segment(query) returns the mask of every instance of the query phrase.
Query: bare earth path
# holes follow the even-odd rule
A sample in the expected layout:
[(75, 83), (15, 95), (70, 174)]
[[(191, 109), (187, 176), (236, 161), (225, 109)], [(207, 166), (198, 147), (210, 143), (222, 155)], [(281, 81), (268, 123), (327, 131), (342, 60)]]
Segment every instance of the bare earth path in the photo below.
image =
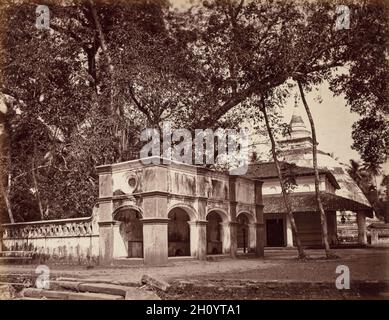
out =
[[(107, 279), (124, 282), (139, 281), (142, 275), (146, 274), (170, 281), (176, 279), (182, 279), (186, 280), (199, 279), (225, 280), (231, 279), (263, 281), (274, 280), (282, 281), (282, 280), (303, 282), (322, 281), (334, 281), (337, 276), (335, 270), (338, 265), (347, 265), (350, 270), (351, 280), (389, 280), (389, 248), (368, 248), (366, 249), (340, 249), (335, 251), (341, 258), (337, 260), (323, 260), (323, 250), (308, 250), (309, 255), (314, 260), (304, 261), (299, 261), (295, 258), (297, 254), (295, 250), (266, 250), (264, 259), (256, 259), (252, 257), (241, 257), (237, 259), (224, 258), (217, 261), (199, 261), (195, 260), (185, 261), (170, 261), (168, 265), (159, 267), (135, 266), (127, 266), (105, 267), (96, 266), (89, 270), (85, 266), (49, 265), (51, 272), (51, 278), (62, 276), (82, 278)], [(35, 273), (36, 265), (0, 265), (0, 274)]]

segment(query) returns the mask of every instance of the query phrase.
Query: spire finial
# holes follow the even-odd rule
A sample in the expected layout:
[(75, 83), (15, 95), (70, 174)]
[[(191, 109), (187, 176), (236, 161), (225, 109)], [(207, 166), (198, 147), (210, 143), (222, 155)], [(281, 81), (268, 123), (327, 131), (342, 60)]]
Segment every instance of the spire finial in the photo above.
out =
[(291, 136), (292, 138), (296, 138), (309, 137), (311, 133), (307, 129), (301, 116), (300, 113), (298, 102), (299, 98), (298, 94), (296, 93), (294, 97), (295, 99), (295, 104), (293, 110), (293, 112), (290, 123), (291, 132)]
[(296, 92), (295, 97), (295, 103), (294, 108), (298, 108), (298, 96)]

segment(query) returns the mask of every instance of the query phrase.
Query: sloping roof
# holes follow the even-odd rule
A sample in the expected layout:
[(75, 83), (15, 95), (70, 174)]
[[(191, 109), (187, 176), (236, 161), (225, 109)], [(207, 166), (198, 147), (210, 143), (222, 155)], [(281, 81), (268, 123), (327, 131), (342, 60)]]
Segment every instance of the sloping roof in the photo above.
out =
[[(330, 171), (333, 175), (339, 184), (341, 188), (336, 191), (336, 194), (362, 203), (369, 206), (370, 204), (365, 196), (357, 184), (347, 172), (347, 166), (334, 159), (326, 153), (322, 152), (318, 154), (318, 164), (319, 168)], [(312, 151), (307, 149), (296, 150), (296, 154), (289, 153), (285, 153), (284, 156), (279, 156), (285, 161), (290, 163), (294, 163), (299, 166), (308, 167), (313, 167)]]
[[(321, 192), (321, 198), (323, 205), (325, 211), (351, 211), (356, 212), (360, 211), (365, 213), (369, 217), (373, 217), (373, 211), (371, 207), (356, 201), (333, 194)], [(315, 193), (291, 193), (290, 198), (293, 212), (311, 212), (318, 211)], [(263, 195), (264, 213), (286, 213), (286, 210), (281, 193), (276, 195)]]
[[(250, 178), (263, 179), (267, 179), (278, 178), (277, 170), (274, 162), (263, 162), (265, 163), (251, 164), (250, 163), (246, 176)], [(285, 162), (280, 162), (281, 169), (283, 176), (289, 177), (294, 176), (314, 176), (314, 169), (311, 167), (305, 167), (299, 166)], [(338, 190), (340, 187), (333, 174), (328, 170), (318, 168), (319, 174), (325, 174), (327, 178), (332, 184)]]
[(389, 230), (389, 223), (374, 223), (370, 224), (367, 228), (370, 229), (372, 228), (377, 229), (382, 229)]

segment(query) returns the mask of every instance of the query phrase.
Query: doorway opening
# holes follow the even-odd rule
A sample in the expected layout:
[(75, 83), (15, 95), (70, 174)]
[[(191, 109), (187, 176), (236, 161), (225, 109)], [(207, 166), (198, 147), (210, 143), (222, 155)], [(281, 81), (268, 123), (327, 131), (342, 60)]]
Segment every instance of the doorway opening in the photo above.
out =
[(190, 256), (190, 228), (189, 224), (190, 218), (186, 211), (180, 208), (174, 208), (169, 212), (168, 217), (170, 219), (168, 223), (168, 256)]
[(267, 246), (272, 247), (281, 247), (285, 245), (284, 238), (284, 223), (283, 219), (267, 219), (266, 222), (266, 232)]

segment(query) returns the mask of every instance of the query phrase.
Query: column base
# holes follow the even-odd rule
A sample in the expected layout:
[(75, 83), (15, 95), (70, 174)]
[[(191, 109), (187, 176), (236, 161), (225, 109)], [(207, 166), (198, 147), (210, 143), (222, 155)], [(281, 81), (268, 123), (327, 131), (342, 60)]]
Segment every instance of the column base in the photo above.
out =
[(113, 227), (115, 223), (114, 221), (105, 221), (103, 222), (99, 222), (99, 264), (102, 265), (111, 265), (113, 261), (114, 243), (114, 236)]
[(149, 218), (141, 220), (143, 224), (143, 231), (144, 263), (147, 265), (164, 265), (168, 263), (168, 223), (169, 219), (165, 218)]
[(257, 257), (264, 257), (265, 238), (265, 224), (263, 223), (256, 223), (256, 244), (255, 253)]
[(188, 222), (190, 226), (190, 244), (191, 256), (197, 259), (202, 260), (206, 260), (207, 248), (207, 243), (206, 226), (208, 222), (206, 221), (199, 220), (197, 221), (190, 221)]

